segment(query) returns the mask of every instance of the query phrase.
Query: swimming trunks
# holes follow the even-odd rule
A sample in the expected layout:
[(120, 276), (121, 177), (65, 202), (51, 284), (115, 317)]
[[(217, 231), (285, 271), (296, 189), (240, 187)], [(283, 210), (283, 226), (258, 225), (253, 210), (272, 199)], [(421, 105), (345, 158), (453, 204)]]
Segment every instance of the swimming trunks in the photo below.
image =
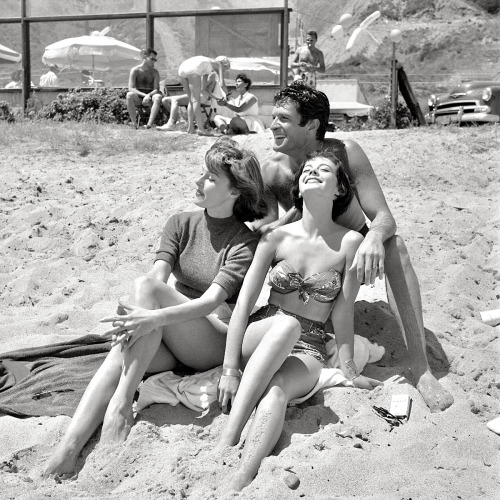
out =
[(342, 274), (335, 269), (331, 269), (325, 272), (316, 273), (304, 279), (287, 261), (283, 260), (274, 266), (269, 275), (269, 283), (274, 291), (283, 294), (291, 293), (293, 291), (298, 290), (300, 298), (306, 305), (311, 297), (315, 300), (322, 303), (333, 302), (341, 289), (342, 281)]
[(249, 318), (248, 324), (270, 317), (278, 315), (286, 315), (294, 317), (299, 321), (301, 328), (301, 336), (292, 349), (291, 354), (303, 354), (312, 356), (321, 363), (324, 368), (327, 364), (328, 356), (326, 350), (326, 344), (328, 337), (324, 329), (324, 324), (320, 322), (310, 320), (282, 309), (281, 307), (271, 304), (269, 304), (257, 310)]

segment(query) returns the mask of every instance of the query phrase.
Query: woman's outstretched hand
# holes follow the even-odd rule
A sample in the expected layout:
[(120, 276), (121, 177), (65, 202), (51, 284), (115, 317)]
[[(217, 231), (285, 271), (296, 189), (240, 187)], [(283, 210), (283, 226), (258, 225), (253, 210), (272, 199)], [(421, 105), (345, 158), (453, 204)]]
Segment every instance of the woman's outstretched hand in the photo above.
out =
[(218, 400), (222, 410), (223, 414), (228, 414), (231, 407), (231, 403), (234, 399), (240, 383), (240, 378), (236, 376), (232, 376), (222, 375), (219, 381), (218, 390)]
[(369, 378), (361, 375), (357, 377), (353, 380), (353, 383), (356, 388), (371, 390), (378, 386), (383, 385), (383, 382), (381, 382), (375, 379)]
[(110, 316), (99, 320), (102, 322), (110, 322), (114, 328), (105, 333), (112, 336), (112, 347), (121, 343), (123, 349), (128, 349), (141, 337), (150, 333), (160, 326), (159, 321), (158, 310), (151, 310), (129, 305), (119, 301), (119, 307), (125, 314)]

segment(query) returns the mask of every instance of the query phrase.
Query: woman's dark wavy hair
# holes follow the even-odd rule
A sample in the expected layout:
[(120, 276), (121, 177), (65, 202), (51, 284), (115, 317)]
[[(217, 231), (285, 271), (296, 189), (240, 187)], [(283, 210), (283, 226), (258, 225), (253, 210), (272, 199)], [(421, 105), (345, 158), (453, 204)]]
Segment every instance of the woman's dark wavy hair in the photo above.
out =
[(323, 150), (311, 153), (303, 163), (295, 176), (294, 183), (291, 192), (295, 207), (302, 213), (303, 207), (303, 199), (299, 195), (299, 180), (302, 174), (305, 165), (310, 159), (317, 158), (324, 158), (330, 160), (334, 165), (338, 166), (337, 173), (337, 181), (339, 193), (338, 197), (333, 200), (331, 215), (334, 222), (341, 214), (345, 213), (354, 195), (353, 189), (344, 168), (345, 163), (340, 159), (343, 155), (347, 162), (347, 156), (345, 153), (345, 147), (340, 145), (337, 147), (327, 148)]
[(246, 86), (247, 91), (249, 89), (250, 89), (252, 82), (250, 78), (244, 73), (241, 73), (237, 75), (235, 80), (239, 79), (243, 81)]
[(251, 222), (257, 219), (261, 219), (268, 214), (268, 206), (264, 194), (264, 184), (260, 170), (260, 165), (254, 154), (248, 151), (238, 149), (233, 143), (237, 144), (236, 141), (218, 141), (208, 150), (205, 156), (206, 167), (211, 172), (217, 174), (222, 173), (228, 177), (231, 187), (240, 192), (233, 209), (234, 216), (242, 222)]
[(275, 106), (281, 106), (289, 102), (293, 103), (297, 111), (301, 117), (300, 126), (304, 126), (310, 121), (314, 119), (319, 119), (319, 126), (316, 132), (316, 140), (323, 140), (325, 136), (328, 124), (330, 109), (328, 97), (322, 92), (312, 88), (301, 80), (297, 80), (279, 91), (275, 94), (274, 99)]

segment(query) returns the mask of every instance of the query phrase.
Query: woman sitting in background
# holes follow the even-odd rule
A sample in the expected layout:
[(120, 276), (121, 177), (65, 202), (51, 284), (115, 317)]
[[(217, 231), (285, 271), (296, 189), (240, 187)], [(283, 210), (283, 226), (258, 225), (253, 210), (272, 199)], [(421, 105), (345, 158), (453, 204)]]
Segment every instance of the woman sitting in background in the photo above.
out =
[(244, 73), (237, 75), (235, 83), (237, 96), (229, 99), (221, 99), (217, 101), (217, 105), (225, 107), (234, 113), (230, 117), (217, 114), (214, 119), (214, 123), (221, 132), (228, 135), (235, 134), (259, 133), (265, 131), (265, 126), (258, 116), (259, 110), (258, 101), (255, 95), (248, 92), (252, 82)]

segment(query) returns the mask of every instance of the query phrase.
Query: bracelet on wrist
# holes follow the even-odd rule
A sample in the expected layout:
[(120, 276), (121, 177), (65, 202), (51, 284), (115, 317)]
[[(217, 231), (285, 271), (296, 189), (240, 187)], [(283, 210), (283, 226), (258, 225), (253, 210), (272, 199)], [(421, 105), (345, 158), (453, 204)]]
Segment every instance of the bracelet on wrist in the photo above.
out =
[(230, 376), (234, 377), (241, 378), (241, 371), (237, 369), (233, 369), (223, 368), (222, 372), (222, 376)]
[(345, 362), (345, 374), (347, 379), (351, 382), (355, 379), (360, 376), (360, 374), (353, 360), (351, 359), (350, 359)]

